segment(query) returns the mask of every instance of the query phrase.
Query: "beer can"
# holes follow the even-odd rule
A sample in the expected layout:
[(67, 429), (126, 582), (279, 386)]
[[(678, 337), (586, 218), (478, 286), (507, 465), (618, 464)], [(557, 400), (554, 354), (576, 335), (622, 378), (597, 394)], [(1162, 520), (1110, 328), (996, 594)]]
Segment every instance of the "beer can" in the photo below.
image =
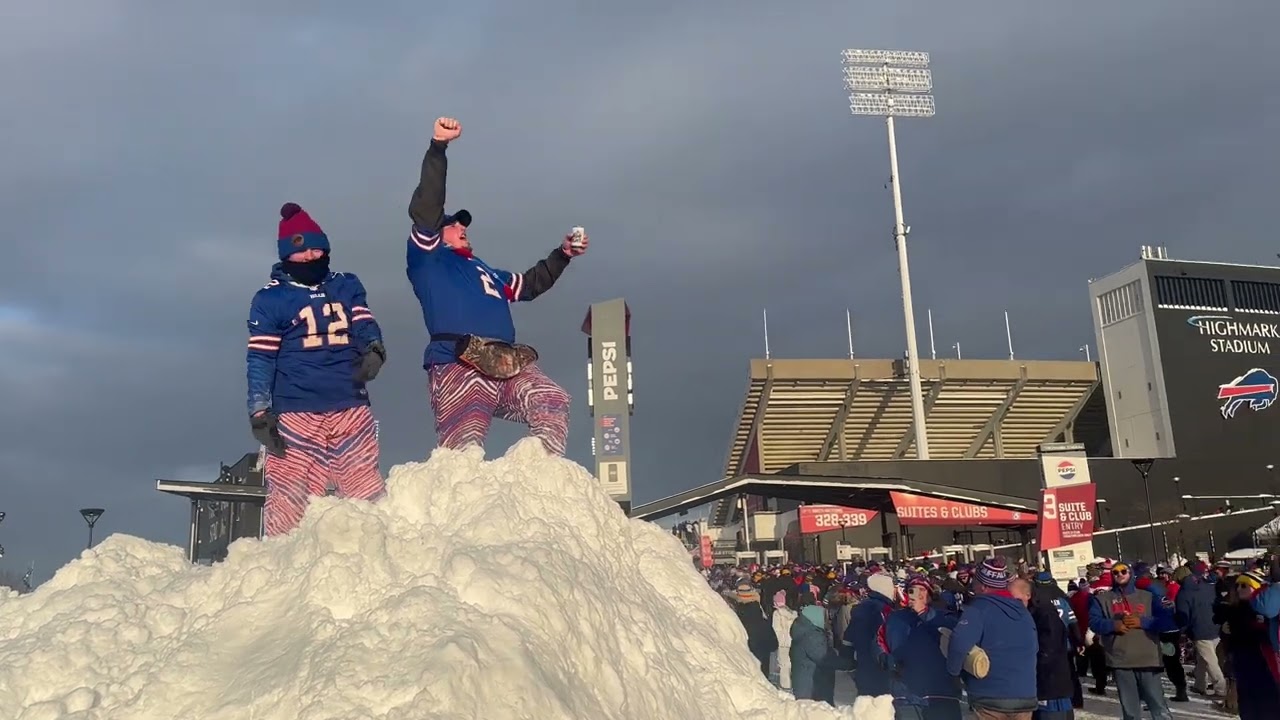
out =
[(577, 249), (581, 249), (584, 245), (585, 233), (585, 229), (580, 226), (576, 226), (571, 229), (571, 246)]

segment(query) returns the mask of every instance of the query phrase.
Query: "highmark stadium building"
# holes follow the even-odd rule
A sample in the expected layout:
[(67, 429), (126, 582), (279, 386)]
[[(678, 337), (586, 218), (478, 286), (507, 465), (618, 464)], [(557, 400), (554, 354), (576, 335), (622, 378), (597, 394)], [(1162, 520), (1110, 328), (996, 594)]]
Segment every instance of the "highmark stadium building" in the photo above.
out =
[[(928, 460), (916, 460), (907, 369), (902, 360), (842, 359), (752, 359), (748, 385), (722, 480), (634, 508), (631, 514), (652, 520), (706, 506), (697, 524), (717, 562), (782, 557), (822, 561), (982, 549), (1034, 542), (1044, 473), (1055, 472), (1067, 479), (1078, 471), (1072, 463), (1042, 464), (1040, 452), (1068, 446), (1084, 450), (1096, 493), (1094, 549), (1100, 555), (1150, 560), (1273, 544), (1280, 511), (1280, 407), (1276, 407), (1280, 358), (1280, 268), (1174, 260), (1161, 248), (1143, 248), (1138, 262), (1087, 284), (1097, 357), (1067, 361), (923, 359), (920, 364), (930, 451)], [(849, 509), (833, 513), (811, 510), (834, 505)]]

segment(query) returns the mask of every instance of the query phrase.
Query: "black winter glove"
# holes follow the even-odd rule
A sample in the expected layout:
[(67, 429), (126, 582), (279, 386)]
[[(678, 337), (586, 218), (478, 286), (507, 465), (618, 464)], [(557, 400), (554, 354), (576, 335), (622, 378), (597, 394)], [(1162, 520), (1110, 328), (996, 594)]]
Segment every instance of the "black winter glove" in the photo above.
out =
[(261, 414), (250, 417), (251, 431), (254, 437), (266, 448), (268, 452), (279, 457), (283, 457), (288, 446), (280, 435), (278, 416), (269, 410)]
[(376, 378), (386, 359), (386, 352), (381, 342), (375, 341), (369, 344), (362, 355), (355, 374), (356, 381), (362, 384), (367, 383)]

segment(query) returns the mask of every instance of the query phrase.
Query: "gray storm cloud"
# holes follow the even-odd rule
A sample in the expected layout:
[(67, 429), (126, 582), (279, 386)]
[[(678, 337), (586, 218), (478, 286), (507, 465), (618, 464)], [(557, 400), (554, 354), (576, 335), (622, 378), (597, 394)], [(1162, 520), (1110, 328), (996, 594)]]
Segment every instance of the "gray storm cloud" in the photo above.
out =
[[(1010, 9), (1010, 3), (896, 3), (874, 11), (856, 3), (666, 2), (624, 5), (498, 0), (427, 9), (419, 2), (147, 6), (119, 1), (24, 5), (0, 22), (0, 82), (5, 98), (0, 173), (4, 260), (0, 265), (0, 330), (4, 331), (1, 537), (15, 568), (35, 560), (42, 578), (84, 546), (83, 504), (108, 508), (98, 530), (182, 542), (185, 517), (181, 502), (154, 493), (151, 479), (207, 472), (253, 448), (243, 413), (245, 312), (273, 259), (276, 210), (283, 201), (299, 201), (334, 241), (334, 267), (361, 275), (387, 338), (391, 361), (372, 391), (383, 429), (384, 465), (425, 456), (434, 442), (419, 355), (426, 334), (403, 272), (405, 206), (432, 118), (447, 113), (461, 118), (467, 133), (451, 153), (451, 199), (475, 212), (472, 238), (486, 261), (520, 270), (543, 255), (572, 224), (587, 226), (594, 246), (547, 297), (516, 312), (522, 338), (542, 348), (547, 370), (576, 394), (569, 455), (589, 460), (581, 320), (588, 303), (623, 295), (633, 309), (637, 410), (633, 426), (635, 493), (641, 501), (719, 478), (751, 356), (761, 354), (760, 309), (770, 308), (772, 351), (781, 356), (829, 356), (844, 353), (844, 309), (852, 308), (861, 355), (897, 356), (902, 345), (883, 126), (849, 116), (840, 83), (839, 50), (849, 46), (925, 49), (933, 54), (939, 115), (900, 126), (902, 169), (918, 309), (934, 308), (940, 345), (963, 339), (966, 357), (1003, 354), (1003, 309), (1012, 309), (1017, 352), (1028, 357), (1070, 357), (1091, 338), (1084, 283), (1134, 259), (1140, 244), (1167, 244), (1175, 256), (1253, 262), (1275, 260), (1270, 209), (1278, 182), (1277, 117), (1267, 30), (1280, 20), (1275, 3), (1232, 3), (1233, 12), (1194, 2), (1079, 3)], [(517, 429), (499, 426), (490, 440), (491, 455), (516, 439)]]

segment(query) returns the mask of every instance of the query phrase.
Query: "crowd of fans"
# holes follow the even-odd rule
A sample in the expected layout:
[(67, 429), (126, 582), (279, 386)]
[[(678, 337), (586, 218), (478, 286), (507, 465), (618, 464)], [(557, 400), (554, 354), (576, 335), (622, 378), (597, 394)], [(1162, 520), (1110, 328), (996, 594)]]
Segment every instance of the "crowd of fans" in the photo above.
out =
[[(1280, 555), (1242, 567), (1196, 560), (1176, 567), (1097, 559), (1084, 576), (1061, 585), (1047, 572), (993, 556), (977, 563), (873, 563), (842, 566), (797, 564), (703, 569), (710, 585), (727, 599), (746, 629), (749, 651), (759, 660), (762, 673), (796, 697), (835, 704), (836, 674), (850, 672), (859, 694), (892, 695), (899, 720), (960, 720), (967, 709), (988, 720), (1068, 720), (1084, 705), (1084, 691), (1100, 695), (1113, 683), (1125, 720), (1141, 718), (1145, 709), (1154, 720), (1170, 720), (1170, 702), (1187, 702), (1188, 691), (1215, 698), (1222, 709), (1248, 720), (1280, 718)], [(1165, 674), (1176, 693), (1166, 698), (1161, 676)], [(1194, 664), (1190, 689), (1183, 664)]]

